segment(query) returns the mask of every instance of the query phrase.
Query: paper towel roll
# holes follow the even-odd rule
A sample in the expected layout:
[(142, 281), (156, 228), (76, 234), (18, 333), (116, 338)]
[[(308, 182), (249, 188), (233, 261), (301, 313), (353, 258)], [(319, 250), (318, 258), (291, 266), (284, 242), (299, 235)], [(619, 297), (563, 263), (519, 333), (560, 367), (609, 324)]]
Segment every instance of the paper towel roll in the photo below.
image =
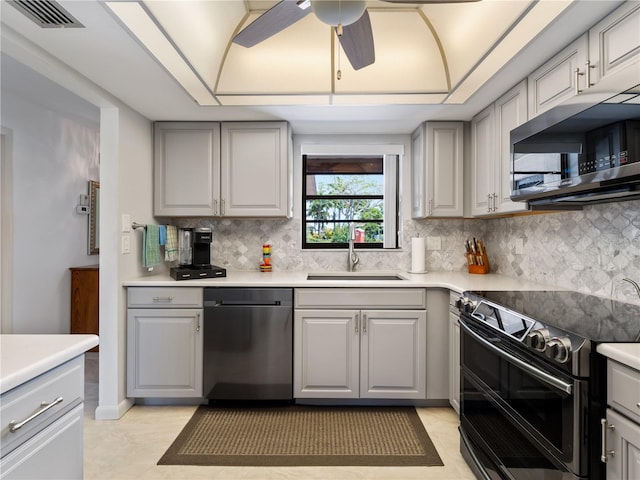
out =
[(425, 264), (425, 240), (422, 236), (417, 238), (412, 238), (411, 245), (411, 273), (426, 273)]

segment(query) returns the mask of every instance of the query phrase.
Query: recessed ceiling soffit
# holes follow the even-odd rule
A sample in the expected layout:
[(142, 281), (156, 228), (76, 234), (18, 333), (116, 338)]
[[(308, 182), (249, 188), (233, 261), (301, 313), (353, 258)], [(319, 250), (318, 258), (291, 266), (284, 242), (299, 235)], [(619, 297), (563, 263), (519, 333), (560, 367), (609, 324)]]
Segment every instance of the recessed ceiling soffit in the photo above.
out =
[[(465, 89), (464, 101), (497, 71), (489, 71), (484, 79), (473, 78), (474, 86), (464, 85), (502, 43), (507, 42), (533, 8), (536, 3), (571, 3), (567, 2), (550, 2), (483, 0), (474, 3), (403, 5), (374, 1), (367, 2), (375, 48), (375, 63), (358, 70), (352, 68), (332, 28), (310, 14), (271, 37), (249, 48), (233, 43), (233, 37), (277, 2), (224, 0), (216, 1), (170, 1), (106, 2), (129, 30), (165, 67), (201, 105), (320, 104), (431, 104), (444, 102), (462, 85)], [(166, 40), (165, 46), (152, 48), (144, 41), (150, 34), (139, 31), (138, 20), (123, 19), (126, 3), (137, 4), (137, 14), (147, 15)], [(176, 67), (168, 67), (155, 50), (173, 48), (192, 73), (176, 73)], [(529, 34), (531, 40), (562, 11), (557, 8), (548, 12)], [(199, 80), (198, 93), (190, 91)], [(495, 65), (503, 65), (511, 58), (504, 58)], [(522, 38), (523, 48), (528, 39)], [(502, 57), (516, 53), (505, 52)]]

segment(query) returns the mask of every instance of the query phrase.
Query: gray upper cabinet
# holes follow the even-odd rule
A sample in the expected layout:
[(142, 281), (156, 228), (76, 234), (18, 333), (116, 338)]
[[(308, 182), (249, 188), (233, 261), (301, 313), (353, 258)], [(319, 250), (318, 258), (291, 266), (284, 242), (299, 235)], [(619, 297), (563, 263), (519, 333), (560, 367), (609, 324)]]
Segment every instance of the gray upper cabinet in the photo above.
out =
[(290, 217), (292, 213), (291, 136), (289, 125), (285, 122), (157, 122), (154, 127), (154, 216)]
[(291, 158), (289, 145), (291, 137), (288, 122), (224, 122), (221, 128), (221, 214), (225, 216), (242, 217), (290, 217), (292, 213), (290, 169)]
[(464, 126), (463, 122), (427, 122), (417, 127), (412, 136), (412, 218), (447, 217), (463, 217), (463, 142)]
[(588, 34), (584, 34), (528, 76), (528, 84), (529, 118), (532, 118), (568, 99), (584, 91), (588, 54)]
[(220, 151), (220, 124), (216, 122), (159, 122), (154, 125), (154, 216), (212, 216), (217, 215), (219, 191)]
[(599, 92), (598, 83), (606, 79), (613, 78), (615, 84), (619, 74), (629, 67), (635, 69), (636, 73), (633, 85), (621, 85), (621, 91), (634, 85), (638, 81), (638, 76), (640, 57), (640, 2), (630, 1), (625, 3), (591, 28), (591, 29), (531, 74), (528, 79), (529, 85), (529, 118), (534, 117), (554, 106), (574, 96), (589, 92), (592, 87), (594, 92)]
[[(623, 69), (640, 61), (640, 3), (636, 1), (626, 3), (593, 27), (589, 32), (589, 57), (591, 69), (590, 75), (592, 83), (596, 83), (617, 73)], [(640, 69), (636, 64), (635, 69)]]
[(511, 174), (510, 131), (523, 123), (527, 120), (527, 94), (526, 81), (522, 81), (492, 104), (473, 118), (471, 125), (471, 164), (472, 192), (471, 215), (478, 216), (497, 215), (527, 210), (526, 202), (512, 202), (510, 198), (511, 192)]

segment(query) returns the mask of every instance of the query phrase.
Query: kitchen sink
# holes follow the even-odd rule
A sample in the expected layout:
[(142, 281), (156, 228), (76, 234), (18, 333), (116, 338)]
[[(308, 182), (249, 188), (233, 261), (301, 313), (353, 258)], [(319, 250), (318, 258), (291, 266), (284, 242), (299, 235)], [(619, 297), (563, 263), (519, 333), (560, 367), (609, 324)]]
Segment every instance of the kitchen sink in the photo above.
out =
[(306, 280), (329, 280), (338, 281), (347, 280), (360, 281), (383, 280), (406, 280), (406, 278), (398, 274), (394, 273), (359, 272), (324, 272), (320, 273), (309, 273)]

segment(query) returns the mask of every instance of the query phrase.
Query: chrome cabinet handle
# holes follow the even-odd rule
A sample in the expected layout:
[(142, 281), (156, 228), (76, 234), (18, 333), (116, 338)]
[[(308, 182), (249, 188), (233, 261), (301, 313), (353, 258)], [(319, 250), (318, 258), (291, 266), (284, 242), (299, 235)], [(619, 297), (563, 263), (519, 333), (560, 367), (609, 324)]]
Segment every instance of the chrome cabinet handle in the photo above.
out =
[(58, 397), (50, 403), (42, 402), (39, 410), (26, 419), (20, 422), (13, 421), (9, 423), (9, 429), (11, 433), (13, 433), (20, 429), (25, 425), (46, 412), (55, 406), (63, 402), (63, 397)]
[(595, 85), (591, 82), (591, 69), (595, 69), (595, 65), (591, 65), (591, 63), (588, 59), (585, 64), (586, 82), (586, 87), (587, 89), (593, 86)]
[(367, 315), (365, 312), (363, 315), (363, 321), (362, 330), (365, 335), (367, 332), (367, 321), (368, 323)]
[(497, 211), (497, 197), (498, 199), (497, 193), (494, 192), (492, 195), (492, 200), (493, 198), (492, 205), (492, 211), (495, 212)]
[(428, 204), (428, 215), (431, 216), (433, 212), (433, 200), (434, 199), (430, 198)]
[(200, 313), (198, 313), (196, 314), (197, 324), (196, 329), (196, 333), (199, 333), (201, 328), (200, 321)]
[(487, 213), (491, 213), (491, 203), (492, 195), (490, 192), (488, 195), (488, 200)]
[(360, 315), (361, 314), (357, 313), (355, 315), (355, 333), (358, 334), (359, 332), (359, 327)]
[(213, 212), (214, 216), (217, 216), (218, 214), (218, 200), (216, 199), (214, 199), (213, 208)]
[(225, 201), (223, 198), (221, 201), (221, 205), (220, 212), (221, 216), (224, 216), (225, 214)]
[(579, 84), (580, 77), (584, 75), (584, 72), (580, 72), (580, 68), (576, 68), (575, 71), (575, 94), (578, 95), (584, 91), (580, 89)]
[(153, 302), (170, 302), (173, 300), (173, 296), (168, 296), (164, 297), (156, 296), (157, 297), (153, 297)]
[(607, 463), (609, 455), (613, 457), (615, 456), (615, 450), (607, 450), (607, 444), (606, 439), (607, 435), (607, 429), (614, 431), (616, 426), (608, 423), (606, 418), (601, 418), (601, 435), (602, 439), (601, 443), (602, 447), (601, 454), (601, 463)]

